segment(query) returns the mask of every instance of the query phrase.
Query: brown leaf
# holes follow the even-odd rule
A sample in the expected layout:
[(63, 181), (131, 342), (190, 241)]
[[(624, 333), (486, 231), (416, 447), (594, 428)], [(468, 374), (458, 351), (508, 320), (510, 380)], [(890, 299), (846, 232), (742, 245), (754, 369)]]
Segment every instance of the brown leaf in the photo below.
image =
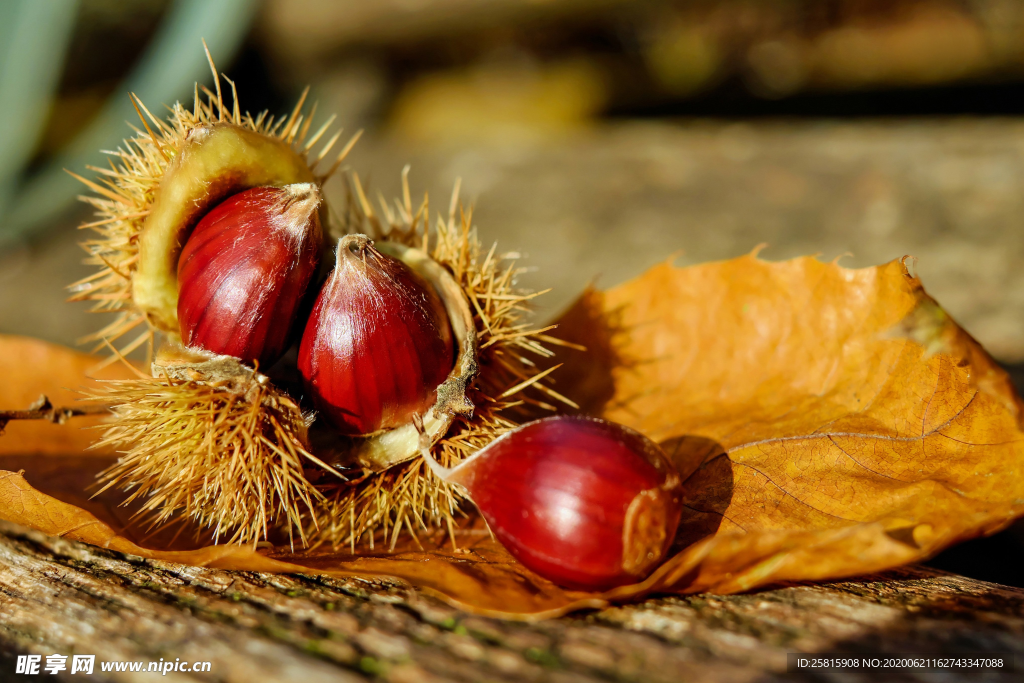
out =
[[(565, 591), (534, 575), (517, 563), (483, 529), (468, 529), (458, 533), (460, 550), (455, 552), (438, 543), (424, 543), (428, 550), (412, 549), (409, 542), (392, 554), (382, 553), (357, 556), (335, 551), (289, 553), (286, 547), (268, 555), (240, 545), (211, 545), (184, 550), (175, 549), (176, 542), (165, 536), (143, 546), (131, 539), (139, 530), (129, 523), (116, 530), (89, 511), (40, 491), (18, 472), (0, 470), (0, 518), (35, 528), (45, 533), (151, 559), (224, 569), (278, 573), (317, 573), (340, 577), (360, 576), (399, 579), (470, 611), (498, 616), (540, 618), (560, 614), (571, 609), (604, 606), (607, 601), (585, 593)], [(92, 473), (84, 461), (77, 469), (86, 485)], [(48, 482), (40, 481), (36, 486), (45, 487)]]
[[(740, 591), (780, 581), (819, 580), (875, 571), (924, 558), (953, 542), (997, 530), (1024, 511), (1024, 435), (1021, 431), (1021, 403), (1006, 377), (981, 348), (946, 315), (899, 262), (853, 271), (807, 258), (770, 264), (754, 256), (682, 269), (665, 265), (608, 292), (588, 291), (560, 321), (560, 337), (589, 346), (589, 352), (565, 351), (558, 389), (587, 403), (584, 410), (633, 426), (663, 443), (686, 478), (686, 507), (674, 556), (644, 583), (596, 595), (563, 590), (523, 569), (481, 529), (471, 527), (458, 533), (459, 552), (441, 546), (442, 539), (421, 538), (424, 550), (411, 541), (393, 553), (353, 556), (343, 551), (259, 552), (235, 546), (196, 547), (187, 534), (146, 536), (111, 499), (86, 502), (78, 493), (109, 460), (75, 457), (81, 446), (8, 431), (2, 453), (67, 453), (71, 459), (0, 457), (0, 467), (26, 470), (25, 476), (0, 471), (0, 517), (59, 535), (146, 557), (230, 569), (399, 578), (473, 612), (523, 618), (544, 617), (660, 591)], [(91, 359), (38, 342), (0, 337), (0, 358), (35, 350), (44, 361), (0, 393), (1, 401), (34, 399), (44, 383), (75, 387)]]
[(639, 429), (665, 445), (686, 476), (687, 501), (677, 545), (689, 545), (647, 581), (649, 589), (732, 592), (780, 581), (825, 579), (864, 573), (926, 558), (952, 542), (998, 530), (1024, 511), (1024, 435), (1020, 431), (1021, 403), (1006, 375), (975, 341), (946, 315), (899, 260), (873, 269), (852, 270), (806, 258), (770, 264), (753, 256), (681, 269), (665, 264), (608, 293), (589, 292), (563, 317), (560, 336), (597, 349), (587, 358), (567, 356), (562, 381), (574, 386), (588, 386), (586, 410)]
[[(96, 370), (100, 359), (39, 340), (0, 334), (0, 410), (25, 410), (42, 395), (46, 395), (55, 407), (75, 407), (83, 396), (80, 392), (89, 385), (96, 386), (93, 378), (106, 379), (126, 378), (132, 376), (132, 371), (120, 363)], [(86, 428), (100, 423), (101, 417), (89, 416), (75, 419), (71, 426), (53, 424), (43, 420), (10, 421), (0, 432), (4, 433), (0, 441), (0, 455), (13, 454), (56, 454), (81, 453), (96, 440), (97, 432)], [(95, 452), (101, 456), (109, 453)]]

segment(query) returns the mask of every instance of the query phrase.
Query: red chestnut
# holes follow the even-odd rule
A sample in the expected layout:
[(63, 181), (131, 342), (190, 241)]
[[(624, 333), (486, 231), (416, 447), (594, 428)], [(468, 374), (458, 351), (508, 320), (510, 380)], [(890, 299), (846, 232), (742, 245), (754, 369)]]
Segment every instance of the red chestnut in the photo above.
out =
[(252, 188), (229, 197), (206, 214), (199, 222), (184, 246), (178, 264), (179, 295), (177, 309), (182, 339), (186, 345), (248, 361), (258, 361), (263, 368), (273, 364), (286, 350), (300, 305), (319, 264), (322, 236), (317, 208), (321, 200), (320, 190), (313, 184), (301, 183), (279, 188), (267, 187)]
[(444, 480), (464, 487), (499, 541), (526, 567), (561, 586), (595, 592), (644, 579), (662, 560), (674, 537), (681, 513), (681, 481), (660, 447), (639, 433), (621, 425), (593, 418), (562, 416), (527, 423), (499, 437), (468, 460), (451, 469), (440, 466), (423, 447), (423, 454), (432, 470)]
[(341, 432), (350, 435), (366, 435), (409, 424), (414, 417), (434, 405), (437, 389), (453, 368), (455, 351), (452, 331), (443, 303), (434, 288), (403, 262), (379, 252), (365, 235), (349, 235), (339, 241), (336, 266), (317, 299), (300, 344), (298, 366), (306, 387), (320, 413)]

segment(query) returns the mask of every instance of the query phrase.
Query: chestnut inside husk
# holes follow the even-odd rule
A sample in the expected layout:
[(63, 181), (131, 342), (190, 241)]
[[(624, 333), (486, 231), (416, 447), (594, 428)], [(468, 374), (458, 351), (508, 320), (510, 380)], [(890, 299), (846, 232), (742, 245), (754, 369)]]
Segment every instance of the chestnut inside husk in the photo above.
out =
[[(456, 355), (450, 370), (430, 393), (435, 398), (429, 406), (415, 415), (433, 444), (445, 435), (457, 415), (472, 415), (475, 405), (466, 397), (466, 390), (478, 372), (478, 340), (471, 310), (464, 292), (448, 271), (422, 251), (394, 242), (373, 242), (363, 235), (350, 235), (339, 242), (339, 252), (355, 245), (365, 248), (372, 248), (404, 264), (438, 295), (443, 306), (442, 313), (454, 339)], [(347, 442), (337, 453), (349, 462), (354, 461), (370, 471), (380, 472), (419, 455), (419, 433), (414, 425), (414, 418), (411, 414), (403, 425), (382, 429)], [(433, 340), (422, 338), (416, 343), (429, 346)], [(349, 258), (350, 252), (344, 252), (343, 258)]]
[(257, 187), (232, 195), (203, 216), (185, 244), (177, 265), (179, 288), (177, 310), (183, 344), (269, 368), (278, 360), (293, 340), (297, 318), (319, 264), (323, 238), (317, 210), (322, 201), (319, 188), (312, 182), (276, 187)]

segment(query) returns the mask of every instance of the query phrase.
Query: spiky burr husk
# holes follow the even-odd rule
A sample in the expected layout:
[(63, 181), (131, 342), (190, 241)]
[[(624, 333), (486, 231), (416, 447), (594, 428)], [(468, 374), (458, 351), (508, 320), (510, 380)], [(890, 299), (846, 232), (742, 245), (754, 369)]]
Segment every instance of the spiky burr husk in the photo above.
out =
[(95, 181), (70, 173), (97, 194), (80, 198), (96, 209), (97, 219), (79, 226), (96, 234), (81, 244), (88, 254), (85, 263), (99, 268), (95, 273), (69, 286), (72, 301), (89, 301), (93, 312), (117, 313), (116, 319), (81, 342), (97, 342), (96, 351), (137, 331), (119, 350), (124, 356), (147, 344), (152, 358), (156, 329), (133, 299), (132, 287), (140, 256), (140, 239), (165, 174), (194, 131), (205, 126), (228, 123), (288, 145), (303, 158), (318, 185), (336, 172), (359, 136), (353, 136), (326, 170), (319, 167), (338, 143), (342, 130), (337, 130), (314, 154), (313, 150), (329, 131), (334, 121), (334, 115), (310, 133), (317, 106), (304, 113), (308, 87), (288, 117), (275, 118), (265, 111), (256, 116), (241, 113), (234, 83), (225, 78), (232, 88), (233, 104), (230, 109), (225, 106), (219, 77), (211, 59), (216, 92), (203, 88), (205, 101), (196, 87), (192, 110), (187, 109), (179, 102), (174, 104), (166, 121), (158, 119), (135, 95), (130, 96), (145, 130), (135, 129), (135, 136), (126, 140), (117, 150), (109, 151), (110, 168), (87, 167), (100, 175)]
[[(415, 537), (419, 530), (452, 529), (463, 499), (458, 491), (433, 476), (419, 456), (376, 474), (353, 467), (339, 471), (318, 459), (306, 436), (307, 418), (293, 399), (262, 375), (221, 356), (222, 367), (215, 372), (192, 357), (154, 364), (155, 376), (110, 383), (97, 399), (112, 405), (112, 421), (99, 445), (120, 449), (123, 457), (100, 476), (104, 487), (124, 487), (158, 525), (180, 513), (209, 528), (217, 539), (252, 544), (279, 527), (307, 542), (372, 546), (378, 536), (393, 545), (404, 529)], [(540, 371), (533, 359), (550, 357), (547, 345), (562, 343), (523, 321), (530, 300), (538, 294), (517, 289), (515, 255), (498, 255), (494, 247), (484, 251), (469, 213), (459, 210), (457, 186), (447, 215), (430, 230), (427, 200), (414, 212), (405, 171), (402, 201), (373, 210), (355, 174), (348, 177), (348, 201), (339, 225), (325, 224), (336, 236), (357, 232), (420, 249), (448, 270), (471, 304), (479, 349), (479, 375), (465, 393), (475, 407), (473, 415), (457, 414), (445, 437), (433, 446), (436, 459), (450, 467), (516, 425), (517, 412), (527, 406), (554, 411), (554, 403), (574, 404), (547, 385), (552, 368)], [(98, 234), (83, 244), (98, 272), (72, 286), (72, 300), (92, 301), (94, 311), (117, 313), (118, 319), (89, 338), (113, 349), (117, 339), (143, 328), (110, 358), (116, 359), (148, 343), (151, 357), (161, 342), (173, 349), (180, 342), (172, 326), (137, 301), (140, 263), (149, 263), (139, 249), (149, 217), (156, 211), (159, 188), (195, 130), (227, 123), (292, 147), (318, 184), (334, 173), (355, 141), (354, 137), (325, 172), (317, 170), (340, 136), (336, 132), (313, 157), (311, 151), (329, 129), (333, 117), (310, 135), (313, 112), (302, 115), (305, 94), (290, 115), (277, 121), (266, 114), (241, 115), (236, 96), (231, 111), (225, 107), (215, 69), (216, 91), (197, 92), (191, 112), (176, 103), (167, 122), (158, 120), (134, 97), (144, 128), (113, 153), (111, 169), (93, 169), (102, 176), (95, 182), (79, 178), (99, 195), (82, 198), (97, 209), (99, 220), (81, 226)], [(187, 233), (164, 234), (164, 243), (180, 245)]]
[[(417, 210), (413, 209), (406, 168), (402, 175), (403, 197), (390, 206), (382, 200), (378, 211), (368, 202), (357, 175), (349, 175), (344, 230), (417, 247), (450, 271), (472, 305), (479, 347), (480, 376), (465, 394), (476, 407), (472, 416), (457, 416), (446, 436), (431, 449), (438, 461), (450, 468), (516, 425), (524, 406), (554, 411), (556, 402), (575, 408), (575, 404), (549, 386), (550, 374), (557, 366), (541, 371), (533, 359), (553, 356), (548, 346), (567, 344), (548, 334), (554, 326), (536, 328), (524, 321), (531, 300), (544, 292), (527, 292), (516, 286), (516, 277), (524, 270), (517, 265), (517, 254), (497, 254), (496, 244), (485, 250), (472, 223), (472, 213), (459, 208), (457, 184), (446, 217), (439, 216), (432, 231), (429, 224), (429, 202), (426, 197)], [(337, 546), (348, 546), (353, 553), (360, 547), (374, 547), (379, 541), (393, 548), (403, 530), (414, 536), (440, 528), (452, 535), (465, 498), (459, 489), (435, 477), (420, 457), (378, 473), (320, 487), (327, 499), (318, 509), (318, 517), (308, 529), (311, 538)]]
[[(106, 384), (103, 394), (93, 397), (112, 406), (111, 424), (99, 444), (121, 450), (122, 458), (99, 477), (105, 488), (116, 486), (132, 492), (127, 501), (143, 499), (142, 511), (157, 525), (180, 513), (211, 529), (215, 538), (252, 544), (279, 526), (305, 543), (304, 533), (313, 503), (321, 497), (302, 473), (304, 465), (324, 466), (307, 450), (305, 418), (294, 401), (268, 381), (253, 382), (240, 392), (237, 383), (195, 372), (186, 364), (177, 367), (193, 374), (172, 373)], [(166, 121), (156, 118), (138, 98), (131, 96), (143, 128), (110, 155), (110, 168), (89, 167), (100, 176), (94, 181), (72, 174), (96, 193), (81, 199), (96, 208), (97, 219), (80, 227), (96, 234), (81, 244), (88, 254), (85, 263), (99, 268), (94, 274), (70, 286), (72, 301), (90, 301), (93, 311), (116, 313), (116, 320), (83, 340), (114, 351), (106, 362), (115, 361), (145, 345), (151, 360), (160, 344), (178, 343), (175, 330), (160, 329), (132, 296), (140, 260), (140, 242), (168, 171), (197, 131), (224, 124), (257, 135), (293, 153), (306, 174), (319, 185), (336, 172), (358, 137), (357, 133), (325, 169), (321, 167), (341, 137), (338, 129), (314, 152), (333, 124), (333, 115), (311, 133), (316, 107), (303, 111), (308, 89), (287, 117), (242, 114), (233, 82), (231, 109), (225, 106), (220, 79), (211, 59), (216, 91), (197, 87), (191, 110), (175, 102)], [(236, 362), (228, 374), (246, 375), (247, 368)], [(139, 332), (116, 350), (114, 345), (132, 332)]]
[(223, 358), (233, 377), (187, 368), (196, 379), (182, 379), (184, 364), (165, 377), (108, 382), (106, 390), (90, 398), (112, 405), (113, 423), (94, 447), (122, 450), (122, 457), (98, 476), (103, 490), (116, 485), (131, 493), (125, 502), (141, 499), (141, 513), (148, 513), (153, 525), (168, 523), (178, 512), (212, 533), (215, 541), (251, 543), (267, 536), (271, 529), (284, 528), (290, 537), (297, 532), (302, 544), (306, 544), (304, 529), (321, 495), (307, 482), (302, 466), (313, 457), (304, 447), (307, 422), (295, 402), (272, 386), (266, 377)]

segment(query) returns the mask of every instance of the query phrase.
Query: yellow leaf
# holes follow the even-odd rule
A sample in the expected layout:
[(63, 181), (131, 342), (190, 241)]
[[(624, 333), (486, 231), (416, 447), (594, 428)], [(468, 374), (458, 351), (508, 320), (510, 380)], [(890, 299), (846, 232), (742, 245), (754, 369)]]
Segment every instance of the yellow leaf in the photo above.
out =
[(826, 579), (865, 573), (923, 559), (954, 542), (998, 530), (1024, 511), (1024, 435), (1020, 431), (1021, 403), (1004, 371), (926, 293), (900, 260), (875, 268), (852, 270), (806, 258), (771, 264), (753, 256), (681, 269), (665, 264), (607, 293), (589, 292), (565, 315), (558, 333), (566, 340), (589, 344), (594, 352), (584, 357), (565, 354), (562, 379), (569, 395), (589, 399), (584, 410), (636, 428), (663, 444), (687, 478), (685, 507), (677, 547), (685, 548), (648, 581), (651, 588), (732, 593), (778, 581)]
[[(133, 372), (121, 364), (114, 364), (94, 372), (100, 360), (95, 357), (80, 353), (38, 340), (0, 334), (0, 410), (25, 410), (42, 395), (46, 395), (55, 407), (80, 407), (81, 391), (90, 385), (97, 386), (94, 378), (105, 379), (129, 378)], [(68, 425), (58, 425), (40, 420), (12, 421), (0, 431), (0, 455), (58, 454), (81, 453), (96, 440), (98, 433), (88, 427), (100, 424), (101, 418), (90, 416), (75, 419)]]

